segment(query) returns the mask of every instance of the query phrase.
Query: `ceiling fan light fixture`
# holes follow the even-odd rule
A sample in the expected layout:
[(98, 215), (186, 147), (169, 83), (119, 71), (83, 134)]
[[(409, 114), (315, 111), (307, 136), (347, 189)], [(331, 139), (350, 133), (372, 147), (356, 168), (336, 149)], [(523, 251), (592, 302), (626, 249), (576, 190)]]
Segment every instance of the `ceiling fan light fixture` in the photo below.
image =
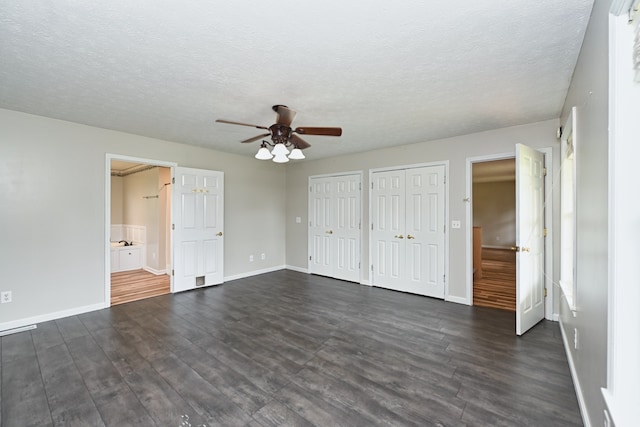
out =
[(269, 160), (273, 158), (273, 156), (265, 146), (262, 146), (258, 151), (255, 156), (256, 159), (263, 160)]
[(278, 163), (284, 163), (289, 162), (289, 158), (285, 155), (287, 154), (276, 154), (273, 158), (273, 162)]
[(281, 143), (276, 143), (271, 153), (276, 157), (280, 155), (285, 156), (289, 154), (289, 150), (285, 147), (285, 145)]
[(302, 151), (298, 148), (294, 148), (289, 155), (289, 159), (293, 159), (296, 160), (300, 159), (304, 159), (305, 157)]

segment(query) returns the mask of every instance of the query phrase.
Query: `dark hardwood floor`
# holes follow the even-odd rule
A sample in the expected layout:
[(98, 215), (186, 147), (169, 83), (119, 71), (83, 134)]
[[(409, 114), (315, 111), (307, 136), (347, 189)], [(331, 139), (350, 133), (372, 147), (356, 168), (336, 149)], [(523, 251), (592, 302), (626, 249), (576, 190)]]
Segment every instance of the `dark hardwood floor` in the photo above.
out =
[(494, 309), (467, 306), (285, 270), (230, 282), (224, 285), (118, 305), (108, 309), (41, 324), (35, 330), (2, 337), (0, 342), (1, 426), (178, 426), (187, 414), (192, 425), (225, 426), (408, 426), (578, 426), (582, 424), (558, 325), (544, 320), (521, 338), (514, 335), (514, 313)]

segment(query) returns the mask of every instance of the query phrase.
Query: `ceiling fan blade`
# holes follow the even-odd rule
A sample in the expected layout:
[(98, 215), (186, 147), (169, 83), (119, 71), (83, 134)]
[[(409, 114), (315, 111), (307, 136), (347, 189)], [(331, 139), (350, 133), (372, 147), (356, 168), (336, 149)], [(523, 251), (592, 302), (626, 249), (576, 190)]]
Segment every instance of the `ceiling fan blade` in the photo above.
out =
[(298, 136), (294, 134), (291, 134), (290, 140), (294, 145), (296, 148), (303, 149), (310, 147), (311, 145)]
[(299, 134), (306, 135), (314, 135), (335, 136), (342, 136), (342, 129), (337, 127), (298, 127), (293, 131)]
[(247, 126), (252, 127), (260, 129), (268, 129), (268, 127), (251, 124), (244, 123), (226, 120), (221, 119), (217, 119), (216, 122), (220, 123), (224, 123), (229, 124)]
[(284, 126), (290, 127), (291, 123), (296, 115), (296, 112), (283, 105), (276, 105), (272, 107), (277, 114), (276, 124), (286, 125)]
[(266, 133), (266, 134), (259, 135), (255, 137), (251, 138), (241, 141), (241, 143), (248, 143), (253, 142), (260, 139), (267, 137), (271, 135), (270, 133)]

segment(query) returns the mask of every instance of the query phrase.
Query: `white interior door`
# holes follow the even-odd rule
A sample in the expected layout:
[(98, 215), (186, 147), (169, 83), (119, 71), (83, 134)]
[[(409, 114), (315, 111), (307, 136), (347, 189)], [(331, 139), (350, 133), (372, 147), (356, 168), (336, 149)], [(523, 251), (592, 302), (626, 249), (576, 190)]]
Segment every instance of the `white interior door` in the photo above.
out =
[(198, 287), (223, 283), (223, 247), (224, 177), (223, 172), (176, 167), (173, 188), (173, 217), (174, 278), (173, 293)]
[(444, 270), (445, 266), (444, 257), (445, 238), (444, 227), (444, 185), (445, 167), (442, 165), (411, 169), (406, 171), (406, 273), (405, 291), (438, 298), (444, 298)]
[(332, 178), (334, 187), (333, 198), (333, 213), (334, 217), (333, 226), (333, 271), (332, 276), (342, 280), (360, 282), (361, 210), (361, 175), (351, 175), (339, 176)]
[(544, 178), (544, 154), (527, 146), (520, 144), (516, 144), (516, 244), (517, 248), (516, 261), (517, 265), (516, 290), (516, 334), (520, 336), (544, 318)]
[(404, 263), (406, 258), (405, 254), (406, 248), (404, 241), (406, 215), (405, 208), (406, 201), (405, 180), (406, 174), (404, 170), (387, 171), (372, 173), (371, 214), (372, 227), (371, 234), (371, 247), (373, 264), (372, 279), (372, 284), (378, 286), (401, 291), (405, 291)]
[(361, 174), (356, 174), (339, 176), (311, 178), (310, 183), (309, 210), (309, 269), (310, 273), (322, 275), (355, 282), (360, 282), (361, 211)]

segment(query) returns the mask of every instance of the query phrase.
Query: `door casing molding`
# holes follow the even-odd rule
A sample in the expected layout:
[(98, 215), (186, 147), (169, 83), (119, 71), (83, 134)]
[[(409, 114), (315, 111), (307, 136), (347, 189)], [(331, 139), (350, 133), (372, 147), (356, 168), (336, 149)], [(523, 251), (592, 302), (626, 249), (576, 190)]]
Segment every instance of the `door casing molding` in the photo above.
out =
[[(553, 187), (553, 166), (552, 147), (534, 148), (540, 152), (544, 153), (544, 162), (547, 173), (545, 177), (544, 202), (545, 211), (544, 213), (547, 236), (545, 240), (545, 263), (544, 272), (547, 295), (545, 302), (545, 319), (558, 321), (558, 313), (554, 313), (554, 299), (556, 294), (553, 279)], [(466, 194), (465, 198), (466, 206), (465, 224), (466, 294), (466, 301), (459, 300), (468, 305), (473, 305), (473, 267), (472, 263), (473, 255), (472, 225), (473, 217), (473, 199), (472, 195), (473, 181), (472, 168), (474, 163), (478, 163), (515, 158), (515, 151), (510, 153), (502, 153), (466, 158)]]

